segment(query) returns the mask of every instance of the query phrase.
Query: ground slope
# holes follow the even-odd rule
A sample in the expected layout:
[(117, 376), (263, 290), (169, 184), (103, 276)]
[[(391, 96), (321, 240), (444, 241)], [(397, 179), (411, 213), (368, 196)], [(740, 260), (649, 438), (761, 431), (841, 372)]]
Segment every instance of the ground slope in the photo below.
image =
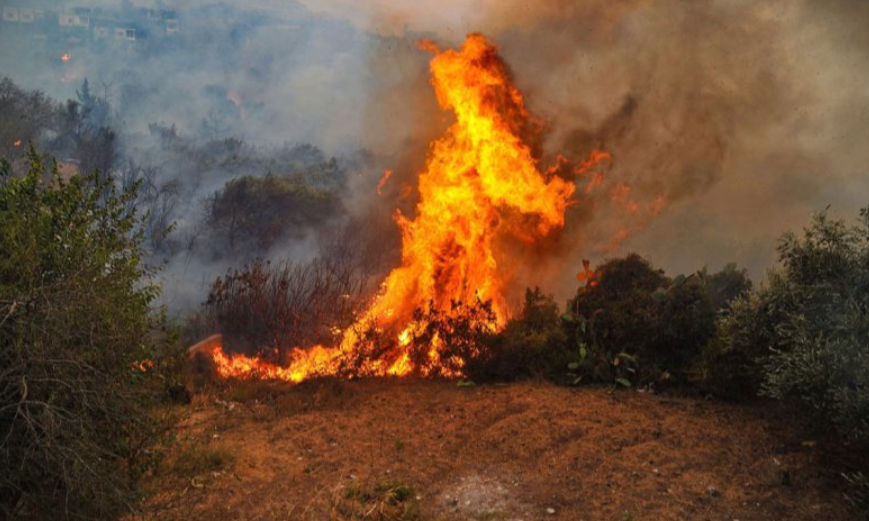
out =
[[(152, 494), (145, 507), (147, 519), (343, 519), (366, 514), (373, 520), (384, 506), (365, 493), (400, 483), (414, 490), (401, 496), (407, 519), (442, 520), (715, 520), (850, 520), (839, 491), (831, 489), (835, 474), (826, 468), (817, 449), (762, 404), (741, 406), (623, 391), (611, 394), (605, 389), (573, 389), (537, 383), (466, 387), (447, 382), (376, 380), (350, 382), (331, 380), (292, 386), (243, 385), (220, 396), (198, 396), (180, 427), (169, 457), (147, 484)], [(363, 503), (361, 510), (346, 509), (347, 501)]]

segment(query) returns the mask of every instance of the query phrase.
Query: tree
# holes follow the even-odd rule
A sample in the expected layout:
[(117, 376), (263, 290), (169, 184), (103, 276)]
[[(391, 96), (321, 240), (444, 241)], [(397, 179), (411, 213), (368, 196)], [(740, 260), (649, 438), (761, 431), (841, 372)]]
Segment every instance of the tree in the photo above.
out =
[(0, 164), (0, 511), (8, 518), (107, 518), (124, 509), (132, 498), (132, 484), (147, 459), (145, 449), (156, 431), (147, 407), (157, 396), (150, 373), (153, 362), (160, 367), (169, 338), (151, 309), (159, 288), (151, 282), (151, 270), (142, 263), (141, 226), (135, 214), (126, 210), (128, 202), (136, 198), (135, 187), (119, 193), (111, 182), (92, 174), (63, 181), (55, 172), (47, 171), (34, 148), (29, 149), (29, 173), (18, 178), (11, 175), (8, 163)]
[(37, 91), (27, 92), (17, 86), (8, 78), (0, 78), (0, 112), (3, 116), (0, 120), (0, 158), (13, 161), (23, 156), (27, 149), (27, 142), (39, 142), (46, 138), (48, 131), (56, 129), (59, 108), (44, 93)]
[(527, 287), (523, 307), (519, 315), (510, 319), (501, 332), (490, 339), (488, 348), (483, 350), (478, 358), (468, 360), (465, 368), (468, 376), (477, 380), (494, 379), (511, 380), (524, 378), (545, 377), (561, 380), (565, 375), (570, 362), (571, 350), (568, 345), (566, 332), (560, 316), (559, 309), (552, 297), (541, 292), (539, 288), (532, 290)]
[[(610, 381), (616, 379), (625, 385), (632, 380), (643, 383), (673, 380), (684, 383), (696, 358), (715, 333), (716, 308), (713, 302), (713, 295), (723, 304), (728, 303), (727, 284), (711, 284), (703, 271), (687, 276), (667, 277), (639, 255), (631, 254), (624, 258), (610, 260), (597, 269), (588, 285), (580, 288), (565, 318), (575, 327), (579, 349), (585, 352), (577, 369), (595, 379)], [(712, 277), (717, 281), (720, 277), (716, 274)]]
[(298, 234), (311, 227), (319, 225), (341, 214), (343, 209), (339, 200), (333, 193), (280, 176), (268, 175), (264, 177), (246, 176), (230, 180), (223, 188), (206, 201), (206, 222), (220, 241), (231, 249), (244, 249), (257, 252), (266, 252), (278, 241), (291, 233)]
[(771, 274), (768, 283), (747, 306), (760, 319), (732, 325), (732, 334), (766, 341), (754, 347), (764, 349), (762, 393), (797, 404), (809, 418), (836, 427), (843, 436), (869, 445), (869, 207), (862, 209), (857, 226), (849, 226), (844, 221), (831, 218), (824, 212), (815, 216), (801, 237), (790, 232), (782, 238), (778, 248), (781, 268)]
[(94, 131), (108, 127), (111, 110), (108, 100), (92, 94), (90, 88), (88, 79), (85, 78), (82, 85), (81, 90), (76, 91), (77, 96), (81, 109), (82, 119), (84, 124), (89, 130)]

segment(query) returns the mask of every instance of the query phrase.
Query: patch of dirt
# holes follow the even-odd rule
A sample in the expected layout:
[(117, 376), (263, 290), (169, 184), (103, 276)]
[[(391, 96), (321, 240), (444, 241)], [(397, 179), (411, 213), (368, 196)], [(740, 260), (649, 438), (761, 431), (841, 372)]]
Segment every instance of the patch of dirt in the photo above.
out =
[(448, 487), (438, 499), (438, 510), (447, 513), (452, 519), (495, 519), (507, 521), (521, 521), (533, 513), (533, 508), (521, 502), (516, 494), (519, 483), (517, 479), (511, 479), (508, 475), (495, 478), (474, 474), (458, 478), (457, 482)]
[[(143, 509), (150, 519), (302, 520), (342, 519), (334, 506), (358, 490), (399, 482), (411, 488), (419, 519), (428, 520), (733, 520), (854, 520), (834, 486), (836, 478), (812, 444), (797, 438), (794, 429), (762, 404), (748, 406), (598, 389), (574, 389), (534, 383), (458, 388), (454, 383), (407, 380), (368, 380), (353, 382), (322, 380), (294, 386), (261, 384), (254, 390), (237, 389), (221, 397), (197, 396), (187, 418), (178, 427), (177, 440), (164, 464), (146, 484), (151, 494)], [(221, 469), (205, 468), (194, 476), (173, 471), (172, 462), (192, 447), (218, 449), (233, 456)], [(243, 402), (224, 401), (234, 395)]]

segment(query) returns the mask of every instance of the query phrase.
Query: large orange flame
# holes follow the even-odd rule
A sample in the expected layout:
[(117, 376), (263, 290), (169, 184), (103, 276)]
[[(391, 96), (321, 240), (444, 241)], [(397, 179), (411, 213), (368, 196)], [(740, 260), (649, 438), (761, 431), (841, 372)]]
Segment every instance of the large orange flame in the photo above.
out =
[[(358, 356), (359, 331), (371, 326), (397, 335), (394, 348), (365, 361), (358, 372), (369, 375), (403, 375), (422, 371), (411, 360), (408, 347), (412, 333), (421, 327), (414, 319), (415, 308), (449, 313), (453, 302), (491, 301), (494, 314), (493, 331), (506, 321), (505, 283), (496, 246), (497, 239), (510, 233), (527, 240), (541, 237), (564, 225), (564, 214), (576, 185), (539, 168), (521, 134), (527, 130), (529, 118), (522, 95), (509, 81), (506, 67), (497, 55), (495, 46), (481, 35), (470, 35), (460, 50), (440, 50), (433, 43), (423, 42), (421, 47), (434, 53), (431, 63), (432, 82), (441, 108), (454, 112), (456, 121), (432, 146), (425, 169), (419, 176), (419, 200), (413, 220), (398, 213), (396, 218), (402, 234), (402, 264), (388, 275), (379, 294), (355, 326), (344, 331), (341, 344), (333, 348), (320, 347), (292, 352), (292, 362), (284, 368), (253, 357), (225, 355), (219, 346), (211, 353), (221, 376), (274, 378), (297, 382), (312, 376), (338, 373), (344, 361)], [(434, 362), (440, 359), (441, 347), (435, 339), (428, 355)], [(601, 160), (596, 155), (590, 162)]]

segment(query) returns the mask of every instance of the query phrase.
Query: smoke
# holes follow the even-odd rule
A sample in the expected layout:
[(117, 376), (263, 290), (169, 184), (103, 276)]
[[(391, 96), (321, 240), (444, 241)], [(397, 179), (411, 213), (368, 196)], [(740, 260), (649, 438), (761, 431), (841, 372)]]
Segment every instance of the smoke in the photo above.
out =
[[(349, 177), (342, 196), (350, 214), (396, 232), (389, 220), (391, 208), (413, 213), (415, 177), (423, 167), (429, 144), (449, 125), (451, 116), (438, 109), (429, 81), (428, 56), (414, 45), (423, 36), (448, 47), (460, 44), (468, 32), (483, 32), (498, 44), (531, 111), (545, 124), (540, 140), (541, 169), (553, 163), (560, 152), (576, 163), (598, 148), (614, 156), (577, 179), (579, 196), (562, 234), (545, 246), (556, 249), (516, 272), (516, 286), (539, 284), (561, 297), (573, 291), (581, 259), (601, 260), (635, 250), (672, 274), (735, 261), (757, 277), (775, 262), (775, 239), (784, 231), (800, 227), (811, 213), (831, 205), (837, 214), (851, 216), (869, 200), (865, 169), (869, 152), (869, 4), (855, 0), (751, 2), (747, 0), (665, 1), (635, 0), (614, 1), (424, 0), (414, 2), (333, 0), (259, 0), (241, 5), (202, 0), (142, 1), (133, 5), (177, 9), (182, 30), (172, 43), (144, 52), (86, 47), (74, 50), (68, 64), (58, 59), (63, 48), (56, 45), (35, 46), (6, 33), (0, 71), (25, 87), (39, 88), (60, 99), (72, 97), (84, 76), (109, 96), (125, 128), (123, 139), (127, 152), (141, 162), (160, 165), (184, 182), (178, 216), (179, 233), (195, 234), (203, 200), (234, 176), (267, 173), (265, 159), (248, 169), (216, 165), (194, 180), (171, 166), (178, 157), (161, 152), (147, 126), (156, 122), (176, 126), (180, 134), (204, 140), (239, 137), (264, 156), (286, 144), (310, 143), (341, 159)], [(173, 256), (167, 277), (185, 305), (201, 298), (203, 285), (225, 267)], [(292, 257), (309, 257), (317, 240), (305, 232), (274, 251)], [(394, 172), (378, 197), (376, 187), (385, 167)], [(81, 1), (81, 5), (119, 6), (112, 0)], [(357, 150), (367, 150), (369, 161), (349, 160)], [(68, 2), (41, 2), (47, 6), (73, 5)]]
[[(467, 32), (482, 31), (496, 41), (532, 111), (546, 123), (543, 164), (551, 164), (559, 151), (576, 162), (598, 147), (614, 154), (613, 164), (603, 168), (603, 183), (579, 200), (560, 239), (560, 256), (541, 257), (526, 274), (518, 273), (520, 284), (544, 284), (561, 296), (575, 288), (573, 276), (583, 258), (600, 260), (637, 250), (671, 273), (688, 272), (708, 264), (713, 269), (734, 260), (757, 277), (774, 264), (776, 239), (782, 232), (802, 227), (810, 214), (831, 205), (836, 214), (850, 217), (869, 202), (869, 183), (865, 183), (869, 146), (869, 3), (848, 0), (832, 2), (668, 1), (544, 1), (415, 2), (398, 8), (388, 1), (364, 3), (336, 0), (316, 3), (324, 12), (339, 13), (360, 27), (393, 35), (414, 31), (431, 33), (446, 44), (456, 44)], [(589, 181), (589, 177), (578, 180), (580, 193)]]

